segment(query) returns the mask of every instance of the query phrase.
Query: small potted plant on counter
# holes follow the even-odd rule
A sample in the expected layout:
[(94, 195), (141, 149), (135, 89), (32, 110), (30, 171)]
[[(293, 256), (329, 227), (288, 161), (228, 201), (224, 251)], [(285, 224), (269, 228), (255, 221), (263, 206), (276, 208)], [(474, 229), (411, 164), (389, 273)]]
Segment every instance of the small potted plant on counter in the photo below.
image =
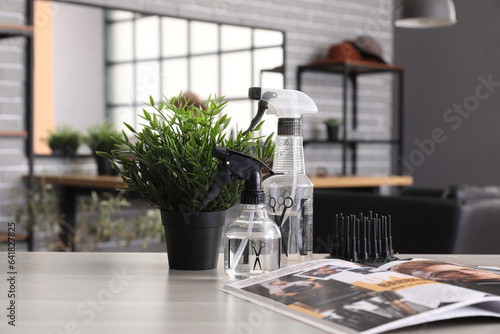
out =
[(340, 119), (336, 118), (329, 118), (324, 121), (324, 125), (325, 124), (327, 128), (327, 132), (328, 140), (331, 141), (338, 141), (339, 130), (342, 123)]
[(91, 127), (87, 130), (88, 134), (85, 138), (85, 141), (92, 151), (96, 159), (98, 174), (101, 175), (118, 175), (118, 174), (113, 167), (110, 160), (95, 153), (98, 151), (110, 154), (113, 148), (115, 148), (116, 143), (114, 138), (121, 136), (121, 133), (117, 131), (109, 120), (107, 120)]
[(49, 136), (47, 140), (48, 144), (52, 151), (53, 155), (60, 156), (71, 157), (75, 157), (79, 148), (83, 141), (83, 137), (80, 132), (67, 125), (57, 129), (54, 131), (49, 131)]
[(219, 173), (218, 165), (220, 161), (214, 157), (212, 152), (215, 146), (222, 146), (251, 155), (265, 162), (273, 156), (274, 146), (271, 135), (261, 145), (259, 137), (254, 137), (262, 123), (247, 133), (240, 131), (233, 138), (226, 133), (231, 119), (222, 112), (227, 103), (221, 99), (209, 98), (203, 108), (182, 100), (180, 96), (156, 104), (151, 97), (149, 105), (155, 109), (154, 114), (143, 110), (141, 117), (145, 121), (141, 130), (136, 130), (132, 126), (125, 124), (135, 137), (135, 143), (130, 142), (125, 132), (117, 141), (118, 147), (109, 153), (98, 152), (104, 157), (115, 160), (114, 167), (120, 174), (128, 190), (135, 191), (161, 210), (162, 220), (165, 230), (169, 268), (191, 270), (216, 268), (222, 231), (225, 220), (225, 212), (239, 201), (244, 184), (240, 180), (229, 183), (217, 197), (204, 206), (201, 202)]

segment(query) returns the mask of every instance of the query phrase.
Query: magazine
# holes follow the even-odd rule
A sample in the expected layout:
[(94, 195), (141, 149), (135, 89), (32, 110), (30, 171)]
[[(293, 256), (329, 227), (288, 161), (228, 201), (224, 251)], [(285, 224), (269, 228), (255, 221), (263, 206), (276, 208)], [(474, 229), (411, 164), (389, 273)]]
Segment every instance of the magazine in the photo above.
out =
[(255, 277), (226, 284), (221, 290), (332, 333), (379, 333), (399, 328), (440, 320), (473, 316), (488, 316), (500, 318), (500, 268), (466, 266), (422, 259), (397, 260), (375, 267), (334, 259), (318, 260), (283, 268)]

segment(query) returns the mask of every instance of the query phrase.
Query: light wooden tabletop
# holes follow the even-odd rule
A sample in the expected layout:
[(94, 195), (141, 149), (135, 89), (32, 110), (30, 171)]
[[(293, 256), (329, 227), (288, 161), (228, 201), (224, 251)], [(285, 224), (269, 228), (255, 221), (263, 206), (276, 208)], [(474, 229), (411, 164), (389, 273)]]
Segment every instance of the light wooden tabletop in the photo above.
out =
[[(217, 270), (201, 271), (180, 271), (168, 269), (166, 253), (38, 253), (17, 252), (15, 268), (16, 273), (16, 328), (9, 326), (5, 317), (7, 301), (7, 253), (0, 253), (3, 277), (0, 281), (0, 297), (3, 313), (0, 323), (0, 333), (90, 333), (95, 334), (108, 333), (133, 334), (200, 333), (285, 333), (290, 334), (323, 333), (317, 329), (217, 290), (229, 280), (224, 273), (222, 260)], [(397, 333), (500, 333), (500, 321), (483, 319), (462, 319), (402, 329)], [(464, 263), (487, 265), (499, 265), (500, 256), (431, 256), (424, 257)]]

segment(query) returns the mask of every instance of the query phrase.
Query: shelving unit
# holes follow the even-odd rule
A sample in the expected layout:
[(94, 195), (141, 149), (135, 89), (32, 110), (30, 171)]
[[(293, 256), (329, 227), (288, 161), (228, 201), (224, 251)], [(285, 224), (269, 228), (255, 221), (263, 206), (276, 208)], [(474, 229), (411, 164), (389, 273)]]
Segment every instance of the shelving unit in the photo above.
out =
[[(25, 111), (25, 130), (21, 131), (0, 131), (0, 138), (24, 138), (26, 141), (25, 149), (28, 162), (28, 175), (27, 186), (30, 191), (34, 185), (34, 163), (33, 140), (33, 26), (27, 25), (18, 25), (0, 24), (0, 39), (4, 39), (22, 37), (26, 39), (25, 50), (25, 91), (24, 95)], [(29, 252), (33, 250), (33, 238), (32, 231), (28, 231), (27, 235), (16, 234), (16, 241), (27, 240)], [(33, 12), (33, 1), (26, 1), (26, 22), (32, 22)], [(0, 241), (5, 241), (6, 236), (0, 233)]]
[(385, 144), (397, 146), (396, 174), (401, 175), (402, 173), (400, 159), (403, 155), (403, 105), (403, 74), (404, 70), (402, 66), (384, 64), (366, 61), (358, 61), (348, 60), (342, 62), (326, 63), (298, 66), (297, 71), (297, 89), (301, 91), (302, 85), (302, 77), (303, 73), (308, 72), (331, 73), (331, 74), (342, 75), (343, 102), (342, 107), (342, 124), (347, 124), (348, 81), (350, 82), (351, 98), (351, 128), (355, 130), (358, 124), (358, 76), (381, 73), (394, 73), (397, 78), (398, 102), (397, 103), (397, 128), (396, 132), (391, 139), (385, 140), (366, 140), (348, 139), (345, 127), (342, 138), (337, 142), (314, 140), (305, 141), (304, 145), (315, 143), (324, 143), (341, 145), (342, 149), (342, 174), (347, 176), (347, 155), (349, 150), (351, 154), (351, 174), (357, 175), (357, 150), (359, 144)]

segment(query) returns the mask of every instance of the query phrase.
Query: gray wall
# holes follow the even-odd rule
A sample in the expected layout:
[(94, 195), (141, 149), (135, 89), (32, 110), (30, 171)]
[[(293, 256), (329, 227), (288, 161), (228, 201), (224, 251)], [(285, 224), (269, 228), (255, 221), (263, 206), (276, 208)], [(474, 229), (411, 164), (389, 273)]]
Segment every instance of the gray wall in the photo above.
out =
[[(348, 0), (254, 0), (250, 1), (236, 0), (108, 0), (71, 0), (70, 3), (104, 4), (108, 6), (175, 16), (282, 30), (286, 32), (286, 52), (287, 70), (286, 74), (287, 88), (296, 89), (295, 78), (297, 65), (307, 64), (319, 58), (327, 55), (329, 47), (346, 39), (353, 39), (362, 34), (369, 34), (380, 42), (384, 50), (384, 58), (391, 63), (393, 51), (392, 0), (381, 0), (377, 1), (363, 0), (352, 1)], [(387, 138), (392, 130), (392, 78), (389, 74), (361, 77), (359, 84), (360, 125), (356, 135), (362, 138)], [(304, 120), (304, 135), (306, 139), (317, 138), (326, 139), (326, 130), (322, 122), (325, 118), (341, 116), (341, 80), (340, 76), (314, 73), (307, 73), (303, 78), (303, 91), (312, 97), (321, 112), (314, 115), (305, 115)], [(338, 146), (322, 145), (314, 145), (307, 148), (305, 154), (307, 172), (313, 174), (320, 168), (326, 169), (329, 174), (340, 173), (340, 150)], [(390, 154), (390, 147), (383, 145), (367, 145), (360, 147), (359, 174), (389, 174), (391, 169)]]
[(405, 109), (406, 113), (405, 130), (405, 164), (407, 172), (415, 177), (415, 185), (425, 187), (445, 187), (452, 184), (500, 184), (500, 30), (500, 2), (496, 0), (483, 0), (477, 1), (455, 0), (458, 23), (453, 27), (433, 29), (395, 29), (395, 62), (405, 66)]
[[(286, 31), (287, 88), (295, 88), (295, 74), (297, 65), (307, 64), (318, 58), (326, 55), (330, 45), (365, 34), (371, 35), (383, 45), (385, 59), (391, 63), (393, 53), (392, 0), (272, 0), (254, 0), (250, 1), (234, 0), (81, 0), (66, 2), (94, 4), (182, 17), (255, 26)], [(391, 132), (392, 93), (390, 76), (380, 75), (360, 79), (360, 130), (358, 135), (384, 137)], [(326, 132), (321, 123), (323, 119), (341, 115), (341, 81), (339, 76), (308, 73), (303, 79), (303, 90), (312, 97), (320, 109), (320, 113), (304, 118), (304, 137), (309, 138), (319, 137), (326, 138)], [(8, 95), (6, 101), (0, 94), (0, 110), (3, 120), (12, 120), (12, 127), (22, 128), (23, 53), (21, 47), (7, 48), (0, 41), (0, 82), (2, 93)], [(0, 198), (1, 222), (10, 220), (6, 208), (11, 202), (12, 189), (22, 189), (21, 176), (27, 172), (22, 140), (6, 141), (2, 138), (0, 149)], [(319, 168), (326, 168), (329, 173), (338, 173), (340, 169), (340, 149), (326, 145), (306, 148), (306, 168), (309, 173), (314, 173)], [(360, 174), (388, 174), (390, 170), (390, 150), (387, 146), (361, 147)], [(51, 158), (38, 158), (34, 167), (37, 173), (94, 172), (93, 160), (62, 161)], [(1, 0), (0, 5), (0, 22), (17, 23), (21, 19), (23, 11), (22, 2), (17, 0)], [(73, 106), (90, 106), (93, 101), (72, 98)], [(77, 82), (69, 82), (72, 90), (85, 89), (89, 87), (75, 86)], [(68, 110), (65, 114), (78, 117)], [(88, 49), (88, 55), (96, 52)], [(12, 75), (14, 79), (4, 79)]]

